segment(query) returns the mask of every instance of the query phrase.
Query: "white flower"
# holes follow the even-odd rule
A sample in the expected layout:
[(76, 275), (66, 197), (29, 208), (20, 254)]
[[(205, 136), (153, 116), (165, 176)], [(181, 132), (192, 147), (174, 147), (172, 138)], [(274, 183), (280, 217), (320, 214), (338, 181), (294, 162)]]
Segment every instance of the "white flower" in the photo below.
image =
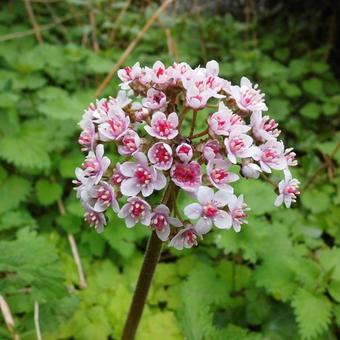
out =
[(182, 223), (176, 218), (170, 216), (170, 212), (169, 208), (165, 205), (164, 204), (160, 204), (154, 208), (151, 218), (150, 226), (155, 230), (157, 235), (162, 241), (166, 241), (168, 238), (170, 234), (170, 225), (172, 225), (176, 227), (178, 227), (182, 226)]
[(257, 83), (254, 87), (247, 77), (242, 77), (241, 80), (240, 86), (231, 86), (231, 95), (240, 109), (248, 112), (259, 111), (267, 111), (268, 109), (264, 101), (264, 96), (258, 88)]
[(220, 209), (227, 205), (229, 201), (229, 195), (226, 191), (220, 190), (215, 193), (211, 188), (204, 186), (200, 186), (197, 192), (197, 198), (199, 203), (193, 203), (187, 206), (184, 210), (186, 216), (191, 219), (198, 219), (196, 226), (196, 230), (201, 234), (205, 234), (210, 231), (213, 225), (221, 229), (226, 229), (230, 227), (231, 223), (231, 218), (229, 214), (225, 211)]
[(279, 194), (276, 199), (274, 204), (276, 205), (274, 206), (280, 206), (283, 202), (288, 209), (290, 207), (292, 202), (296, 202), (296, 197), (300, 194), (299, 190), (299, 186), (300, 182), (297, 179), (293, 178), (289, 170), (285, 170), (284, 172), (285, 176), (285, 179), (281, 181), (280, 182), (278, 186), (279, 190)]
[(134, 155), (136, 162), (126, 162), (120, 165), (120, 171), (126, 178), (122, 180), (121, 187), (121, 191), (123, 195), (128, 196), (134, 196), (141, 192), (144, 197), (150, 196), (154, 190), (159, 190), (163, 189), (166, 185), (166, 179), (164, 175), (161, 171), (156, 169), (152, 166), (149, 167), (147, 157), (143, 153), (139, 152)]
[(232, 223), (232, 225), (235, 231), (238, 232), (241, 230), (241, 224), (245, 224), (249, 223), (244, 219), (248, 216), (247, 215), (244, 211), (250, 210), (244, 202), (243, 199), (243, 194), (238, 197), (234, 195), (230, 195), (228, 203), (229, 212), (231, 217)]
[(185, 248), (190, 248), (193, 246), (197, 246), (198, 242), (198, 238), (202, 236), (201, 235), (192, 225), (188, 225), (187, 227), (179, 231), (172, 239), (169, 244), (170, 247), (173, 247), (177, 249), (177, 250), (181, 250)]

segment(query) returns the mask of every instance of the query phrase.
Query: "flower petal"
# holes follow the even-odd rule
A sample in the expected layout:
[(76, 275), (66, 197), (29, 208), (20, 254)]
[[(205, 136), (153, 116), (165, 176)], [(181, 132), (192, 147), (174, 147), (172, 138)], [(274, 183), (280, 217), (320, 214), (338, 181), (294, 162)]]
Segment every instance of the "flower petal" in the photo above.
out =
[(202, 213), (202, 207), (200, 204), (196, 203), (192, 203), (184, 208), (184, 213), (188, 218), (192, 219), (196, 219), (200, 217)]

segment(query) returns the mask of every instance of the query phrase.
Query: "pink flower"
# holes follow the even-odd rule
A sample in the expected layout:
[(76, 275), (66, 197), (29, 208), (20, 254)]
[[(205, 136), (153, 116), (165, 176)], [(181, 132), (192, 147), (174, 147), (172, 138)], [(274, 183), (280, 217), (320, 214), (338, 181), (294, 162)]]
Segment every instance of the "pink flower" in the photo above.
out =
[(278, 137), (281, 131), (277, 129), (278, 125), (278, 123), (274, 122), (276, 121), (267, 116), (262, 117), (262, 115), (261, 111), (256, 111), (252, 113), (251, 118), (251, 124), (253, 133), (256, 139), (262, 142), (266, 141), (267, 140), (274, 139)]
[(126, 196), (134, 196), (141, 192), (144, 197), (150, 196), (154, 190), (159, 190), (163, 189), (166, 185), (166, 179), (164, 175), (160, 170), (156, 170), (153, 166), (149, 166), (147, 158), (143, 153), (139, 152), (134, 155), (136, 162), (126, 162), (121, 165), (120, 168), (121, 173), (127, 178), (122, 181), (121, 188), (121, 193)]
[(295, 166), (299, 163), (298, 162), (295, 157), (296, 157), (296, 153), (294, 151), (293, 153), (293, 148), (289, 148), (285, 150), (284, 155), (287, 162), (287, 165), (290, 166), (294, 167)]
[(128, 66), (122, 69), (118, 70), (117, 74), (120, 79), (125, 83), (129, 84), (131, 82), (135, 80), (140, 76), (141, 72), (141, 68), (139, 62), (138, 62), (132, 67), (130, 67)]
[(92, 227), (94, 227), (98, 234), (104, 231), (104, 226), (107, 224), (105, 216), (102, 212), (95, 211), (94, 209), (87, 204), (84, 206), (86, 213), (85, 211), (84, 217), (85, 221)]
[(120, 163), (116, 163), (116, 166), (113, 172), (111, 179), (112, 184), (119, 186), (120, 186), (123, 180), (128, 178), (126, 177), (122, 174), (120, 169), (121, 165)]
[(171, 78), (175, 84), (180, 81), (181, 81), (184, 76), (185, 79), (188, 75), (189, 78), (191, 76), (189, 75), (192, 70), (192, 68), (187, 63), (183, 62), (178, 64), (176, 63), (175, 63), (170, 67), (167, 70), (167, 71), (169, 78)]
[(229, 171), (228, 170), (231, 164), (229, 161), (222, 159), (213, 159), (208, 162), (207, 167), (207, 174), (210, 181), (216, 188), (227, 191), (229, 193), (233, 193), (233, 188), (228, 184), (238, 180), (239, 176)]
[(254, 87), (247, 77), (242, 77), (240, 86), (231, 86), (231, 94), (236, 103), (240, 109), (248, 112), (259, 111), (267, 111), (268, 109), (264, 101), (264, 96), (258, 88), (257, 83)]
[(191, 145), (187, 143), (182, 143), (176, 147), (176, 154), (179, 159), (183, 162), (187, 163), (188, 162), (192, 159), (193, 155), (193, 149)]
[(146, 226), (150, 226), (151, 216), (151, 208), (149, 204), (144, 200), (138, 197), (129, 197), (127, 202), (118, 213), (118, 217), (125, 219), (126, 227), (131, 228), (139, 222)]
[(181, 250), (184, 248), (190, 248), (193, 246), (197, 246), (198, 243), (197, 239), (201, 236), (195, 228), (191, 225), (190, 225), (185, 228), (179, 231), (172, 239), (169, 244), (169, 246), (176, 248), (177, 250)]
[(91, 122), (89, 122), (87, 126), (83, 128), (83, 131), (82, 131), (78, 140), (79, 144), (82, 146), (81, 151), (87, 151), (87, 152), (94, 149), (96, 143), (95, 136), (96, 136), (95, 127), (93, 123)]
[(72, 181), (76, 186), (75, 188), (76, 192), (76, 196), (83, 202), (88, 202), (91, 198), (91, 192), (94, 185), (94, 183), (96, 179), (95, 177), (90, 177), (86, 176), (83, 170), (79, 168), (76, 168), (75, 172), (76, 178), (77, 179)]
[(208, 124), (211, 132), (217, 135), (221, 135), (228, 136), (232, 129), (237, 126), (239, 132), (246, 132), (250, 130), (250, 127), (246, 125), (242, 118), (236, 114), (235, 114), (221, 102), (219, 105), (219, 110), (211, 115), (208, 120)]
[(162, 84), (166, 83), (169, 79), (166, 69), (164, 65), (161, 61), (156, 61), (153, 66), (152, 81), (157, 84)]
[(102, 117), (98, 120), (99, 124), (98, 128), (100, 140), (105, 141), (115, 140), (119, 140), (127, 131), (129, 127), (130, 121), (130, 117), (126, 116), (123, 110), (117, 106), (111, 108), (106, 117)]
[(114, 211), (117, 213), (119, 211), (119, 207), (113, 187), (109, 184), (107, 182), (101, 181), (98, 185), (92, 188), (92, 194), (91, 194), (94, 200), (93, 210), (98, 212), (102, 212), (106, 210), (110, 205)]
[(257, 164), (253, 163), (251, 159), (245, 159), (242, 164), (241, 172), (244, 177), (249, 178), (259, 178), (260, 174), (261, 171), (262, 173), (262, 170)]
[[(228, 203), (229, 213), (231, 217), (232, 225), (235, 231), (238, 232), (241, 230), (241, 225), (243, 224), (247, 224), (248, 222), (244, 220), (247, 216), (248, 215), (244, 212), (251, 209), (247, 208), (247, 206), (243, 201), (243, 194), (238, 197), (234, 195), (230, 195)], [(229, 229), (231, 226), (230, 224)]]
[(225, 229), (231, 226), (231, 218), (227, 212), (218, 208), (222, 208), (228, 204), (229, 196), (226, 191), (220, 190), (215, 193), (211, 188), (204, 186), (200, 186), (197, 192), (197, 198), (199, 203), (193, 203), (187, 206), (184, 210), (185, 215), (191, 219), (198, 219), (195, 229), (201, 234), (207, 234), (211, 229), (213, 225), (221, 229)]
[(165, 108), (166, 104), (166, 95), (161, 91), (156, 90), (152, 88), (150, 88), (147, 92), (147, 99), (146, 97), (143, 101), (144, 108), (145, 107), (152, 110), (162, 110)]
[(132, 155), (139, 150), (139, 148), (141, 144), (141, 140), (137, 133), (134, 130), (128, 129), (126, 133), (124, 135), (121, 141), (121, 145), (118, 146), (118, 150), (119, 154), (127, 156), (128, 155)]
[(251, 144), (253, 144), (253, 140), (250, 136), (240, 132), (235, 129), (230, 133), (229, 137), (225, 139), (224, 143), (227, 149), (227, 157), (233, 164), (237, 164), (237, 157), (242, 158), (252, 157), (256, 151), (256, 147)]
[(199, 163), (195, 161), (191, 161), (190, 163), (175, 163), (170, 170), (170, 174), (173, 182), (178, 186), (184, 190), (191, 192), (195, 192), (198, 188), (201, 182), (202, 176), (201, 167)]
[(299, 190), (299, 186), (300, 182), (296, 179), (292, 177), (290, 171), (286, 170), (285, 172), (284, 170), (285, 178), (285, 179), (281, 181), (280, 182), (278, 186), (279, 190), (279, 194), (276, 199), (274, 203), (276, 207), (280, 206), (283, 202), (288, 209), (290, 207), (292, 202), (296, 203), (296, 199), (299, 194), (300, 194)]
[(268, 141), (262, 145), (258, 148), (256, 154), (252, 156), (255, 160), (259, 161), (261, 168), (264, 172), (271, 173), (271, 168), (277, 170), (284, 170), (287, 166), (287, 162), (284, 156), (284, 147), (283, 142), (272, 139)]
[(205, 159), (209, 161), (210, 160), (216, 158), (222, 158), (221, 151), (221, 146), (218, 140), (211, 140), (213, 139), (209, 140), (201, 147), (201, 150)]
[(170, 234), (170, 225), (172, 225), (176, 227), (178, 227), (182, 226), (182, 223), (176, 218), (170, 216), (170, 212), (169, 208), (165, 205), (164, 204), (160, 204), (154, 208), (151, 218), (150, 226), (155, 230), (157, 235), (162, 241), (166, 241), (168, 238)]
[(191, 108), (197, 110), (202, 108), (206, 105), (209, 98), (211, 97), (210, 92), (201, 92), (196, 86), (192, 85), (187, 88), (186, 95), (186, 105)]
[(145, 126), (145, 130), (149, 133), (148, 134), (159, 139), (163, 139), (168, 140), (172, 139), (177, 136), (178, 132), (178, 116), (174, 111), (167, 116), (162, 112), (158, 111), (153, 114), (151, 121), (151, 127), (148, 125)]
[(162, 170), (166, 170), (170, 169), (171, 166), (173, 161), (172, 151), (171, 147), (167, 144), (162, 142), (158, 142), (153, 145), (152, 146), (148, 151), (148, 157), (149, 159), (156, 169)]
[(104, 174), (108, 168), (110, 164), (110, 160), (108, 157), (104, 156), (104, 147), (102, 144), (98, 144), (95, 152), (91, 151), (88, 153), (82, 166), (84, 170), (84, 175), (87, 177), (94, 177), (94, 184), (98, 184)]

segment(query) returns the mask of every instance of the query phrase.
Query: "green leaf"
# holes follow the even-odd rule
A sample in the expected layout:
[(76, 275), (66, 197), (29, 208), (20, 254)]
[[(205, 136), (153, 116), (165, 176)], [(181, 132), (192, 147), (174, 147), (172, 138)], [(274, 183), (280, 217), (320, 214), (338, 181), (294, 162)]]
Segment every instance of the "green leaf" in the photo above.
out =
[(292, 305), (296, 316), (299, 328), (299, 332), (303, 340), (304, 339), (310, 339), (315, 337), (323, 332), (327, 329), (329, 324), (331, 320), (331, 314), (332, 308), (331, 304), (328, 299), (324, 296), (316, 293), (312, 293), (302, 288), (300, 288), (294, 296), (292, 301)]
[(268, 258), (262, 265), (256, 268), (254, 275), (257, 286), (263, 287), (278, 300), (287, 301), (294, 293), (298, 287), (297, 283), (294, 280), (294, 272), (290, 269), (289, 263), (277, 260), (273, 260)]
[(0, 157), (9, 162), (21, 167), (39, 169), (45, 169), (50, 167), (50, 159), (47, 151), (48, 149), (48, 141), (44, 130), (40, 130), (40, 126), (36, 126), (36, 120), (29, 120), (22, 124), (20, 131), (14, 134), (3, 137), (0, 141)]
[(9, 210), (17, 208), (21, 202), (25, 201), (29, 195), (31, 186), (29, 181), (21, 177), (15, 176), (11, 176), (7, 180), (0, 184), (0, 214), (5, 212)]
[(275, 198), (276, 196), (273, 187), (268, 183), (263, 182), (258, 180), (248, 179), (243, 179), (236, 183), (235, 184), (235, 191), (241, 194), (244, 194), (244, 199), (245, 201), (251, 209), (251, 215), (259, 215), (276, 210), (276, 208), (274, 205)]
[(322, 96), (323, 92), (323, 84), (321, 80), (317, 78), (312, 78), (302, 82), (302, 86), (304, 90), (308, 93), (317, 97), (318, 97)]
[(269, 99), (268, 105), (270, 112), (271, 117), (275, 119), (280, 121), (287, 117), (290, 111), (290, 105), (289, 101), (282, 99), (271, 99), (270, 101)]
[(62, 120), (71, 120), (74, 122), (80, 120), (83, 111), (91, 100), (90, 94), (83, 93), (75, 94), (71, 96), (65, 91), (60, 88), (54, 87), (45, 87), (41, 92), (40, 90), (38, 97), (40, 101), (38, 106), (38, 110), (45, 115), (52, 118)]
[(314, 119), (318, 118), (320, 116), (322, 112), (322, 108), (317, 103), (311, 102), (312, 103), (308, 103), (302, 107), (300, 111), (301, 115), (307, 118)]
[[(30, 231), (27, 227), (19, 231), (17, 235), (17, 239), (12, 241), (0, 241), (0, 271), (8, 272), (12, 272), (13, 275), (2, 279), (0, 286), (0, 290), (7, 292), (14, 289), (16, 290), (27, 286), (32, 288), (32, 298), (41, 301), (47, 299), (60, 297), (66, 293), (65, 287), (63, 285), (63, 276), (60, 270), (60, 264), (55, 247), (43, 236), (37, 236), (36, 232)], [(12, 282), (16, 283), (15, 287)]]
[(38, 180), (35, 187), (36, 193), (37, 198), (40, 203), (40, 204), (48, 206), (54, 203), (61, 197), (62, 193), (63, 190), (61, 185), (57, 183), (55, 183), (42, 179), (43, 180)]
[(319, 189), (311, 189), (304, 192), (301, 196), (301, 200), (304, 206), (309, 209), (314, 213), (319, 213), (324, 211), (327, 210), (330, 205), (330, 198), (328, 193)]

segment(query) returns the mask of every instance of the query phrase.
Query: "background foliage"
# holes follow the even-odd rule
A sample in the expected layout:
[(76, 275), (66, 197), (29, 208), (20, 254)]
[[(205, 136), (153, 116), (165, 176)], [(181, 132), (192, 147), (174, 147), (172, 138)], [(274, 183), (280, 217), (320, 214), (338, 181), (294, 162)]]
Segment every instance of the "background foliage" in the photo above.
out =
[[(335, 339), (340, 336), (340, 181), (339, 120), (340, 86), (336, 76), (336, 10), (328, 8), (328, 2), (299, 2), (298, 8), (295, 1), (257, 4), (253, 1), (216, 1), (208, 4), (177, 2), (176, 7), (163, 14), (129, 56), (125, 64), (141, 63), (151, 65), (157, 58), (168, 64), (177, 58), (196, 66), (214, 58), (220, 62), (222, 75), (237, 83), (243, 74), (257, 81), (265, 93), (270, 115), (280, 122), (286, 144), (295, 146), (300, 164), (294, 175), (302, 181), (301, 199), (293, 209), (273, 208), (274, 192), (269, 184), (251, 180), (240, 183), (236, 188), (244, 193), (252, 210), (248, 225), (239, 234), (216, 230), (195, 249), (179, 252), (166, 248), (163, 252), (137, 339), (272, 339)], [(81, 205), (76, 201), (71, 182), (75, 167), (80, 165), (83, 157), (77, 144), (78, 123), (83, 110), (94, 97), (95, 90), (127, 46), (157, 7), (158, 3), (102, 0), (90, 1), (32, 1), (31, 5), (42, 34), (41, 44), (37, 42), (23, 1), (2, 1), (0, 16), (0, 293), (9, 305), (15, 320), (15, 331), (24, 339), (35, 339), (33, 308), (35, 301), (40, 305), (40, 324), (44, 339), (119, 339), (149, 232), (144, 226), (129, 230), (113, 215), (104, 233), (100, 236), (83, 223)], [(68, 238), (69, 233), (75, 237), (86, 277), (87, 289), (81, 289)], [(5, 323), (0, 323), (0, 339), (11, 339)], [(116, 95), (116, 78), (104, 94)], [(30, 32), (24, 38), (20, 32)]]

